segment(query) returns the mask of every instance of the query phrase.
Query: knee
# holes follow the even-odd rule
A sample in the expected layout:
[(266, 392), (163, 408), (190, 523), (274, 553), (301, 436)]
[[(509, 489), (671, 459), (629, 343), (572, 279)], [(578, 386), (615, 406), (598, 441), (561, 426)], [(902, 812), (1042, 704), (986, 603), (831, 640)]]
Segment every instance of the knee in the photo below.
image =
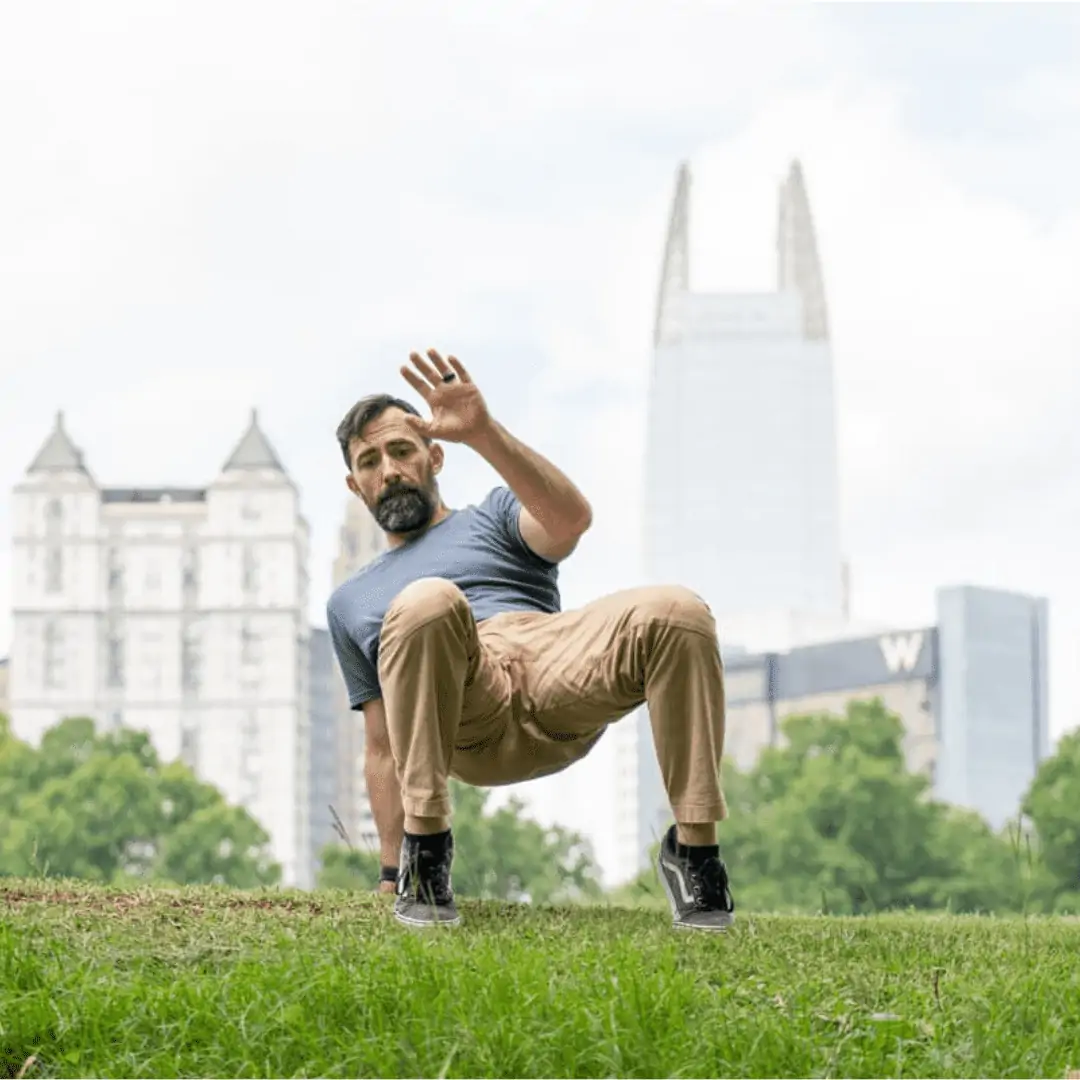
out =
[(452, 582), (439, 578), (422, 578), (411, 583), (401, 590), (388, 607), (383, 626), (384, 631), (389, 627), (398, 630), (406, 630), (459, 617), (469, 612), (468, 603), (462, 591)]
[(704, 600), (690, 589), (680, 586), (658, 586), (640, 590), (640, 595), (635, 604), (635, 614), (650, 628), (675, 628), (692, 631), (715, 639), (717, 634), (716, 624), (710, 609)]

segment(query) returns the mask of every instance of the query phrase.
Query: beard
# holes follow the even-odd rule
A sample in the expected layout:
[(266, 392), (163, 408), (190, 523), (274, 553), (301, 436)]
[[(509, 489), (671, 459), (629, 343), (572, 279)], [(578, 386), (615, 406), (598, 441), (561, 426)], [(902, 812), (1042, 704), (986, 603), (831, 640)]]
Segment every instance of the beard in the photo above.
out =
[(423, 487), (409, 484), (395, 484), (382, 494), (371, 509), (377, 524), (387, 533), (405, 535), (420, 531), (427, 527), (437, 510), (437, 499), (431, 481)]

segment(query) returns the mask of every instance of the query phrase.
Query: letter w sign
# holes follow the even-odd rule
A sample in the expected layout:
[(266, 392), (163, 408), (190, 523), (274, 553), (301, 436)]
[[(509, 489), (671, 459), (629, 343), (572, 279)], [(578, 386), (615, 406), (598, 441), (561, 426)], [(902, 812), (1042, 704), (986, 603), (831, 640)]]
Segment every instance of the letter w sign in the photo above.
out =
[(884, 661), (889, 672), (893, 675), (912, 672), (918, 662), (922, 650), (924, 635), (921, 631), (909, 634), (887, 636), (879, 639), (879, 644)]

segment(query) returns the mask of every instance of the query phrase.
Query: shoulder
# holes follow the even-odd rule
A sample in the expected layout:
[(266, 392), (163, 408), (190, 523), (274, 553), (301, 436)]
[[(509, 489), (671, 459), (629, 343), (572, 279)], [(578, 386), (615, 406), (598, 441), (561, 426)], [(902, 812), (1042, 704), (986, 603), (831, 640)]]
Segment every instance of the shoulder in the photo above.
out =
[(469, 512), (482, 521), (503, 525), (512, 519), (515, 519), (520, 511), (520, 502), (510, 489), (505, 486), (498, 486), (491, 490), (480, 503), (466, 508)]
[(543, 570), (551, 570), (557, 565), (533, 552), (523, 537), (520, 524), (522, 505), (517, 496), (505, 485), (493, 489), (479, 505), (471, 508), (482, 531), (489, 538), (495, 538), (499, 546), (517, 558), (522, 558)]
[(489, 539), (497, 538), (504, 542), (512, 538), (517, 530), (517, 521), (520, 510), (520, 504), (508, 487), (495, 487), (479, 502), (466, 507), (459, 513), (463, 524), (475, 535)]
[(327, 619), (332, 625), (335, 620), (341, 623), (348, 623), (350, 614), (363, 604), (365, 595), (369, 594), (371, 584), (380, 577), (385, 554), (379, 556), (362, 567), (333, 590), (327, 602), (326, 609)]

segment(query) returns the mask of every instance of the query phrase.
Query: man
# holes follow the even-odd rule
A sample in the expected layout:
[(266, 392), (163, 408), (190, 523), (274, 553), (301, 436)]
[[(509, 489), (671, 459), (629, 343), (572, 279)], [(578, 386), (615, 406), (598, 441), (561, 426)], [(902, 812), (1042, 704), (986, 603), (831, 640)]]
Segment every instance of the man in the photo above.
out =
[[(384, 882), (396, 882), (395, 915), (404, 924), (424, 926), (458, 923), (450, 877), (453, 854), (449, 776), (480, 787), (515, 783), (559, 771), (587, 754), (609, 724), (647, 702), (663, 779), (676, 823), (662, 840), (657, 866), (678, 928), (722, 930), (732, 923), (734, 907), (716, 840), (716, 823), (727, 814), (718, 776), (725, 732), (723, 674), (713, 619), (702, 600), (677, 587), (629, 589), (574, 610), (561, 613), (556, 570), (592, 523), (589, 503), (565, 475), (494, 421), (478, 388), (460, 362), (430, 349), (427, 360), (415, 353), (400, 372), (431, 409), (427, 421), (407, 402), (383, 394), (361, 399), (344, 418), (336, 434), (348, 468), (347, 485), (365, 504), (387, 536), (388, 550), (335, 590), (327, 606), (329, 628), (354, 709), (363, 709), (366, 732), (366, 779), (381, 846)], [(440, 499), (437, 479), (445, 460), (438, 439), (467, 445), (491, 465), (505, 482), (478, 505), (452, 511)]]

